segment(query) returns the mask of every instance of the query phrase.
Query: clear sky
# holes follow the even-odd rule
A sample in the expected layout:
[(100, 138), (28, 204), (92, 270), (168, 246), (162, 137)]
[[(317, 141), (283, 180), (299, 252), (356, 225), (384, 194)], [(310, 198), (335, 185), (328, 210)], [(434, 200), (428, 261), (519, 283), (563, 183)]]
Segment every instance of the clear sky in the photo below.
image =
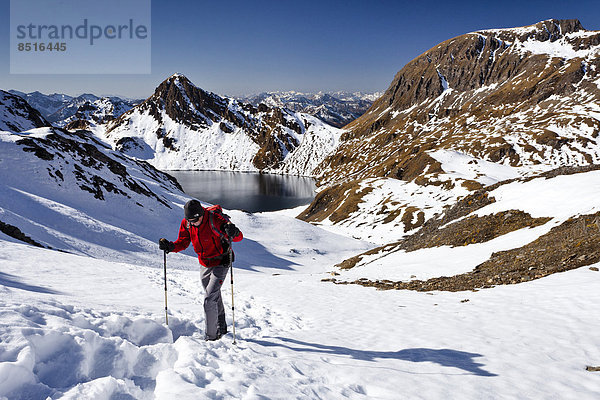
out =
[(198, 86), (222, 95), (239, 95), (278, 90), (293, 90), (309, 92), (342, 90), (371, 92), (385, 90), (398, 70), (415, 57), (444, 40), (475, 30), (529, 25), (550, 18), (564, 19), (577, 18), (587, 30), (600, 30), (600, 1), (530, 1), (526, 0), (482, 1), (330, 1), (326, 0), (280, 1), (201, 1), (153, 0), (151, 11), (151, 74), (111, 75), (11, 75), (9, 61), (10, 9), (8, 0), (1, 0), (0, 49), (0, 88), (76, 95), (87, 92), (102, 95), (112, 94), (138, 98), (148, 97), (159, 83), (174, 72), (182, 72)]

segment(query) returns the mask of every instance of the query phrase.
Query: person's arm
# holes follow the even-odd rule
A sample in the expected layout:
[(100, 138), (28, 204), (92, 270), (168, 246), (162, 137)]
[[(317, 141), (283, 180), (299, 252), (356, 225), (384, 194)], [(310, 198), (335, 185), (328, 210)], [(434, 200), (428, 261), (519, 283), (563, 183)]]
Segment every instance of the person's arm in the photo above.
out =
[(179, 252), (185, 250), (189, 245), (191, 241), (190, 233), (186, 226), (187, 222), (184, 218), (180, 225), (178, 235), (178, 239), (173, 243), (174, 247), (173, 252)]

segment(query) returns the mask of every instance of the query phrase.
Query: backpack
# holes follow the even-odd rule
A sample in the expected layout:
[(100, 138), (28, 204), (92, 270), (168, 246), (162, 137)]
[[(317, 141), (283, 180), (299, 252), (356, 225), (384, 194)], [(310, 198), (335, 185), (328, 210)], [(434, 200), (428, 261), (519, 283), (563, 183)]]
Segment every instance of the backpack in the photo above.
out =
[[(235, 256), (231, 249), (231, 239), (216, 227), (214, 219), (215, 219), (214, 215), (217, 214), (223, 218), (227, 223), (230, 222), (230, 218), (227, 214), (223, 213), (223, 209), (219, 204), (204, 208), (208, 211), (209, 224), (213, 233), (221, 239), (221, 246), (223, 250), (223, 255), (229, 253), (233, 263)], [(186, 229), (189, 233), (190, 224), (188, 221), (186, 225)]]

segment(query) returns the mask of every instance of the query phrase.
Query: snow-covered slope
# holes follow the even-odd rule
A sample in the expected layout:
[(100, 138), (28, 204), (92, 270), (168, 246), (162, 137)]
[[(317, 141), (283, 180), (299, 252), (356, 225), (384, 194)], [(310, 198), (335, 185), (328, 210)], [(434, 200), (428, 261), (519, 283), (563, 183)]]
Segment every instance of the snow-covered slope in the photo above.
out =
[(0, 130), (14, 131), (16, 132), (50, 125), (41, 115), (40, 113), (29, 106), (25, 100), (18, 96), (2, 90), (0, 90)]
[[(114, 245), (109, 233), (95, 240), (123, 258), (140, 257), (146, 265), (136, 265), (36, 248), (0, 236), (2, 270), (0, 274), (0, 395), (12, 399), (52, 398), (57, 399), (203, 399), (226, 398), (257, 399), (360, 399), (435, 398), (462, 399), (501, 398), (559, 398), (596, 399), (600, 386), (595, 372), (586, 372), (585, 367), (600, 365), (600, 353), (593, 334), (600, 326), (595, 310), (600, 299), (598, 272), (583, 268), (528, 283), (473, 292), (449, 292), (379, 291), (354, 285), (344, 286), (321, 283), (333, 263), (366, 245), (328, 233), (281, 213), (251, 215), (234, 211), (230, 215), (246, 236), (236, 247), (235, 290), (236, 346), (230, 333), (216, 343), (202, 340), (204, 322), (197, 260), (191, 256), (168, 255), (168, 296), (169, 326), (164, 325), (164, 300), (162, 255), (152, 248), (129, 251)], [(161, 221), (138, 220), (139, 227), (152, 224), (157, 234), (175, 235), (177, 226), (168, 219)], [(228, 326), (232, 326), (230, 283), (223, 287)], [(404, 266), (404, 272), (417, 273), (430, 264), (426, 256), (418, 262)], [(90, 216), (100, 220), (101, 210)]]
[[(426, 280), (443, 276), (449, 277), (470, 272), (502, 251), (520, 249), (515, 258), (526, 260), (527, 269), (534, 271), (542, 256), (529, 259), (525, 246), (548, 234), (552, 230), (576, 220), (575, 225), (562, 233), (558, 243), (540, 243), (535, 250), (547, 255), (564, 252), (563, 256), (558, 257), (562, 266), (557, 266), (555, 261), (542, 261), (543, 268), (549, 272), (558, 267), (571, 268), (570, 263), (575, 259), (582, 265), (594, 263), (594, 259), (600, 258), (600, 250), (597, 245), (588, 250), (582, 246), (587, 238), (594, 238), (600, 230), (600, 205), (594, 200), (600, 197), (600, 167), (565, 175), (558, 172), (532, 179), (514, 179), (493, 186), (487, 191), (480, 191), (476, 197), (485, 198), (485, 202), (476, 207), (477, 200), (473, 197), (464, 199), (466, 211), (457, 216), (443, 218), (442, 210), (437, 210), (439, 223), (435, 219), (428, 221), (422, 231), (426, 231), (418, 246), (405, 246), (407, 240), (385, 246), (367, 254), (358, 256), (351, 268), (340, 271), (341, 275), (337, 280), (352, 281), (360, 279), (397, 281)], [(496, 228), (490, 228), (484, 219), (495, 216), (500, 216), (492, 225), (505, 225), (504, 232), (492, 233)], [(515, 226), (509, 228), (511, 215), (521, 214), (521, 218)], [(525, 276), (526, 280), (540, 277), (532, 273)], [(462, 223), (462, 228), (452, 230), (450, 226)], [(583, 216), (589, 216), (589, 222), (578, 221)], [(422, 266), (418, 271), (413, 267), (417, 263)], [(452, 240), (451, 235), (458, 236), (458, 240)], [(427, 224), (434, 225), (432, 229), (427, 229)], [(576, 245), (571, 249), (571, 239)], [(534, 219), (543, 219), (540, 224)], [(581, 254), (574, 255), (579, 249)], [(454, 209), (446, 212), (452, 214)]]
[[(95, 257), (108, 257), (118, 259), (127, 253), (154, 248), (156, 233), (152, 225), (161, 221), (178, 222), (172, 212), (180, 207), (185, 198), (176, 181), (171, 177), (156, 170), (147, 163), (125, 157), (82, 131), (71, 133), (54, 128), (37, 128), (22, 133), (0, 132), (0, 167), (3, 172), (0, 184), (0, 217), (5, 233), (15, 227), (42, 246)], [(138, 222), (147, 221), (147, 225)]]
[(202, 169), (283, 172), (301, 175), (312, 175), (312, 169), (337, 146), (340, 131), (309, 115), (278, 108), (271, 108), (264, 105), (256, 107), (206, 92), (195, 86), (181, 74), (174, 74), (158, 86), (153, 96), (112, 122), (107, 124), (104, 136), (114, 144), (116, 148), (132, 156), (146, 160), (158, 168), (166, 170), (181, 169)]

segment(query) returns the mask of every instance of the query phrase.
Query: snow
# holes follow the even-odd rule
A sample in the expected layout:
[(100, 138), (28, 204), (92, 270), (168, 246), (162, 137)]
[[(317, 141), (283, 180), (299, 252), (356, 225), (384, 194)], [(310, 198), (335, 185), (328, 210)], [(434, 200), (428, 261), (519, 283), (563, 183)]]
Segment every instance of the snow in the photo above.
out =
[[(289, 270), (266, 269), (260, 272), (235, 268), (236, 331), (238, 346), (232, 345), (230, 334), (216, 343), (201, 340), (203, 321), (198, 272), (169, 269), (169, 328), (164, 325), (160, 256), (155, 253), (158, 266), (134, 266), (3, 242), (1, 319), (0, 332), (2, 338), (0, 395), (12, 398), (134, 398), (138, 399), (259, 398), (307, 398), (396, 399), (401, 384), (402, 396), (414, 398), (550, 398), (558, 394), (564, 398), (594, 399), (600, 387), (595, 375), (583, 369), (600, 358), (593, 333), (600, 325), (593, 311), (600, 298), (597, 273), (583, 268), (528, 283), (470, 293), (423, 293), (404, 291), (383, 292), (356, 286), (336, 286), (319, 282), (326, 272), (324, 266), (341, 253), (295, 255), (295, 265)], [(242, 224), (251, 240), (274, 232), (260, 233), (271, 221), (255, 226)], [(322, 249), (337, 242), (334, 236), (324, 236), (318, 246)], [(224, 295), (225, 307), (230, 308), (230, 287), (226, 286)], [(253, 258), (259, 255), (239, 250), (239, 259)], [(292, 238), (300, 248), (308, 237), (304, 236)], [(291, 254), (275, 251), (271, 254), (289, 259)]]
[(424, 280), (444, 276), (451, 276), (470, 272), (478, 265), (489, 259), (492, 253), (511, 249), (525, 245), (551, 230), (552, 224), (546, 224), (535, 228), (525, 228), (486, 242), (462, 247), (443, 246), (409, 252), (402, 251), (363, 257), (360, 264), (350, 270), (342, 272), (339, 278), (343, 281), (353, 281), (363, 278), (378, 280), (408, 281), (412, 279)]
[(544, 171), (549, 168), (542, 166), (530, 166), (515, 167), (483, 160), (455, 150), (440, 149), (442, 150), (427, 151), (429, 155), (441, 164), (446, 176), (454, 180), (474, 180), (486, 186), (492, 185), (498, 182), (530, 175)]
[(482, 216), (512, 209), (520, 209), (530, 214), (534, 217), (551, 216), (560, 221), (564, 221), (572, 216), (591, 214), (600, 211), (600, 206), (596, 201), (600, 196), (600, 170), (572, 175), (559, 176), (549, 179), (537, 178), (527, 182), (516, 182), (500, 186), (489, 194), (496, 199), (496, 203), (491, 204), (477, 211), (478, 215)]
[(534, 54), (550, 55), (552, 57), (557, 57), (569, 60), (575, 58), (592, 58), (597, 57), (600, 52), (600, 47), (598, 46), (591, 47), (590, 49), (576, 50), (570, 42), (565, 38), (554, 41), (541, 41), (533, 39), (529, 39), (523, 42), (515, 43), (516, 49)]
[(26, 108), (27, 103), (23, 99), (16, 95), (0, 90), (0, 131), (23, 131), (35, 128), (39, 126), (31, 120), (29, 112)]
[[(216, 343), (203, 341), (203, 303), (198, 261), (191, 252), (167, 255), (167, 270), (169, 326), (164, 323), (163, 258), (155, 242), (161, 235), (174, 240), (187, 196), (165, 182), (156, 180), (128, 158), (120, 159), (135, 180), (144, 183), (174, 208), (170, 208), (154, 199), (128, 191), (129, 197), (106, 193), (106, 200), (98, 200), (69, 180), (74, 159), (42, 161), (16, 147), (15, 140), (23, 137), (5, 132), (0, 137), (0, 166), (5, 173), (0, 180), (0, 218), (56, 250), (37, 248), (0, 234), (0, 399), (204, 399), (227, 398), (254, 399), (295, 399), (500, 398), (597, 398), (600, 387), (596, 374), (585, 371), (585, 365), (599, 365), (600, 353), (594, 333), (600, 326), (595, 310), (600, 299), (599, 274), (585, 267), (526, 283), (472, 292), (444, 292), (380, 291), (353, 285), (338, 285), (322, 282), (340, 261), (374, 247), (370, 244), (335, 234), (293, 218), (299, 209), (256, 214), (227, 210), (246, 238), (233, 246), (236, 252), (234, 297), (237, 345), (233, 345), (231, 332)], [(556, 204), (549, 205), (561, 219), (568, 213), (597, 210), (598, 172), (507, 185), (497, 189), (498, 207), (512, 207), (518, 196), (539, 196), (520, 203), (528, 210), (547, 213), (540, 198), (558, 196), (561, 191), (579, 198), (562, 216)], [(479, 257), (532, 239), (549, 227), (518, 231), (481, 245), (423, 250), (409, 258), (395, 258), (403, 274), (430, 276), (452, 273)], [(403, 192), (397, 180), (378, 180), (372, 183), (382, 192)], [(66, 182), (60, 186), (47, 177), (46, 167), (61, 168)], [(228, 326), (232, 325), (230, 280), (223, 287)], [(90, 171), (109, 181), (112, 175), (102, 169)], [(433, 193), (422, 193), (423, 207)], [(104, 148), (104, 155), (114, 156), (113, 152)], [(563, 196), (555, 201), (571, 201)]]
[(445, 91), (449, 89), (449, 85), (447, 80), (445, 76), (436, 68), (436, 71), (440, 79), (443, 89), (443, 91)]

